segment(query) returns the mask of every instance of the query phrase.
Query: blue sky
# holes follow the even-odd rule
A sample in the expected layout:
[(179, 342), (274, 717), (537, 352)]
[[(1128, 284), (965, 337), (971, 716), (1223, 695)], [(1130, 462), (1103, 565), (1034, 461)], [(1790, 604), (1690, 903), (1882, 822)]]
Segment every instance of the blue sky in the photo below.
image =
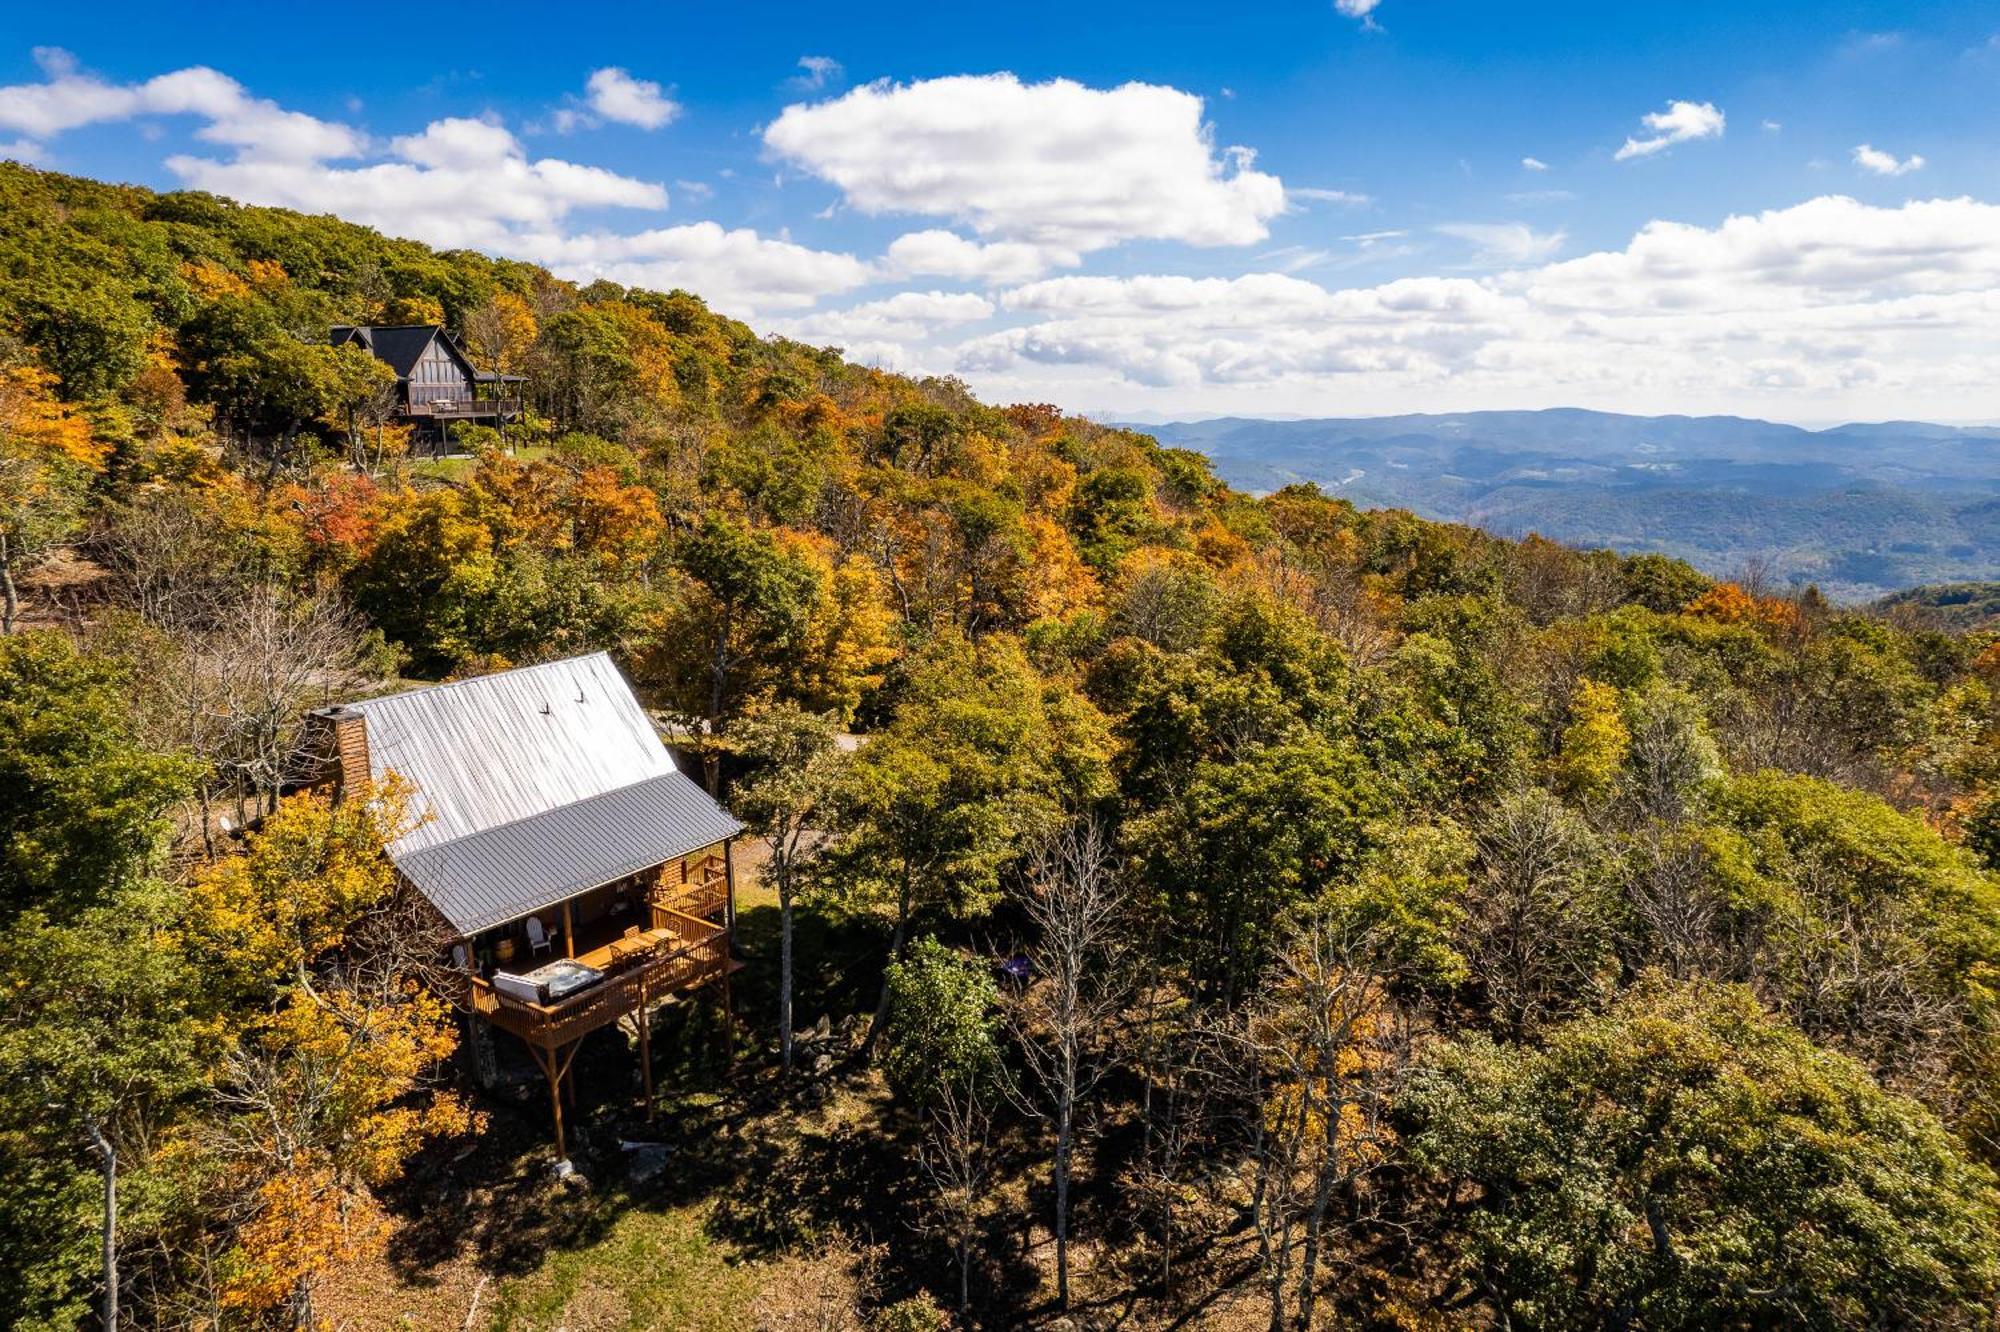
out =
[(1988, 420), (2000, 318), (2000, 13), (1990, 3), (1582, 5), (1325, 0), (1295, 4), (724, 6), (481, 6), (441, 39), (343, 5), (283, 27), (252, 6), (45, 8), (0, 16), (0, 152), (66, 171), (340, 213), (396, 233), (539, 260), (572, 277), (691, 287), (730, 314), (906, 371), (960, 374), (987, 395), (1131, 415), (1356, 413), (1556, 404), (1648, 411), (1727, 411), (1804, 421), (1895, 416)]

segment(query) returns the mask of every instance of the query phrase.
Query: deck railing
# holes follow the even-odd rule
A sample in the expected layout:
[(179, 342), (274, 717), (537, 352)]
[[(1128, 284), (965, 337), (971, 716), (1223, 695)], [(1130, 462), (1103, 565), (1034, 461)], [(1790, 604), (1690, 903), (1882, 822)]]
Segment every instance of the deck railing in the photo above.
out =
[(693, 917), (708, 917), (725, 911), (729, 905), (730, 885), (726, 863), (722, 856), (711, 854), (692, 866), (686, 882), (668, 882), (664, 875), (648, 892), (648, 902), (656, 912), (655, 927), (663, 923), (658, 916), (659, 912), (676, 912)]
[(495, 398), (453, 396), (440, 396), (432, 399), (412, 399), (404, 409), (406, 415), (428, 417), (466, 417), (519, 415), (523, 401), (519, 397)]
[(731, 966), (727, 928), (682, 912), (654, 907), (658, 926), (668, 932), (668, 942), (624, 963), (604, 981), (563, 1000), (543, 1006), (502, 994), (483, 978), (471, 979), (472, 1009), (492, 1023), (538, 1046), (552, 1049), (565, 1045), (650, 1003), (700, 987), (728, 973)]

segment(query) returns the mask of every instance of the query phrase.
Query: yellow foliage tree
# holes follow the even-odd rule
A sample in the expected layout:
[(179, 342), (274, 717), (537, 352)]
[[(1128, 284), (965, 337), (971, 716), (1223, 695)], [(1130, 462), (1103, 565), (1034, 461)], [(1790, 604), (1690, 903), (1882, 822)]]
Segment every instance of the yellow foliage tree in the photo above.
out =
[(1598, 794), (1608, 789), (1623, 766), (1632, 738), (1623, 714), (1623, 702), (1616, 687), (1585, 678), (1579, 682), (1571, 705), (1572, 719), (1562, 733), (1561, 748), (1553, 763), (1557, 784), (1571, 794), (1582, 796)]
[(30, 366), (0, 368), (0, 594), (4, 594), (4, 607), (0, 609), (0, 632), (12, 633), (19, 614), (18, 575), (72, 535), (79, 519), (85, 491), (91, 479), (103, 470), (110, 447), (96, 439), (79, 409), (55, 397), (53, 375)]
[(379, 1246), (385, 1228), (368, 1188), (388, 1181), (427, 1139), (470, 1131), (477, 1118), (454, 1094), (426, 1088), (434, 1071), (457, 1047), (452, 1005), (422, 982), (443, 946), (442, 933), (421, 902), (401, 892), (383, 848), (409, 826), (407, 786), (391, 776), (365, 799), (336, 802), (316, 792), (292, 797), (249, 839), (244, 854), (207, 867), (191, 884), (186, 914), (187, 947), (212, 987), (227, 1049), (217, 1093), (225, 1112), (216, 1143), (243, 1190), (242, 1220), (224, 1260), (221, 1298), (224, 1306), (262, 1314), (286, 1309), (298, 1325), (310, 1324), (313, 1287), (327, 1270)]

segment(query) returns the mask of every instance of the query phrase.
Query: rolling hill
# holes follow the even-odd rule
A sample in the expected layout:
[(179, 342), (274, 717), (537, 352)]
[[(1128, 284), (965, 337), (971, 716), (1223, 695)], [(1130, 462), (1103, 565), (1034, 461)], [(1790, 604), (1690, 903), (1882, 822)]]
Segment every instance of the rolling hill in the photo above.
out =
[(1635, 416), (1571, 409), (1288, 421), (1230, 418), (1140, 426), (1165, 443), (1202, 451), (1230, 483), (1259, 493), (1306, 481), (1365, 506), (1397, 507), (1511, 536), (1533, 532), (1577, 544), (1669, 553), (1723, 576), (1759, 560), (1782, 579), (1814, 581), (1835, 598), (1859, 601), (1920, 584), (2000, 578), (2000, 427), (1957, 427), (1918, 422), (1854, 424), (1819, 430), (1738, 417)]

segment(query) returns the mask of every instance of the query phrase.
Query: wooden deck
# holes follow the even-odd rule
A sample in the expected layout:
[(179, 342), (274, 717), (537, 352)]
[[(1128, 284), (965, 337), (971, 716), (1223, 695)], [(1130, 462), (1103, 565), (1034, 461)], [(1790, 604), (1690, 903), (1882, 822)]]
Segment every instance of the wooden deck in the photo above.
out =
[(655, 927), (578, 955), (576, 960), (606, 973), (605, 980), (565, 999), (541, 1005), (502, 994), (483, 978), (471, 979), (471, 1007), (483, 1018), (540, 1050), (553, 1051), (641, 1009), (699, 988), (724, 977), (737, 968), (730, 955), (727, 925), (654, 905)]

